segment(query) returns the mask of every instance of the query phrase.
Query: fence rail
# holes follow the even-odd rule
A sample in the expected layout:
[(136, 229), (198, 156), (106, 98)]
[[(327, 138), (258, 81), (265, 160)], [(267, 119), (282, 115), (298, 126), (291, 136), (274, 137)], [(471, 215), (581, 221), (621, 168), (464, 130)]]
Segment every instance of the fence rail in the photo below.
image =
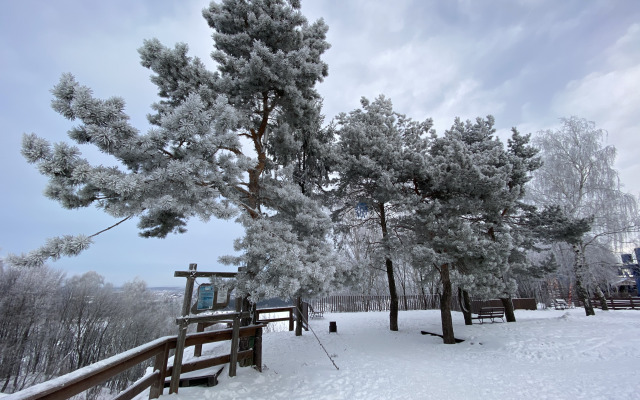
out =
[[(268, 308), (256, 309), (254, 312), (254, 320), (257, 323), (264, 323), (285, 321), (289, 321), (289, 331), (294, 331), (295, 311), (295, 307), (291, 306), (292, 307), (284, 307)], [(269, 318), (261, 318), (262, 314), (282, 313), (287, 311), (288, 315), (287, 317)]]

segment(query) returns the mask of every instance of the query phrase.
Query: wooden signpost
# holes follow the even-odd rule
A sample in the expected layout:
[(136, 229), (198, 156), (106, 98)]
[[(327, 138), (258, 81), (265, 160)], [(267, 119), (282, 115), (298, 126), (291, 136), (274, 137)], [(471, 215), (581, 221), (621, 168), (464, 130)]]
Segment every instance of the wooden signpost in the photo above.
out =
[[(238, 358), (238, 349), (240, 326), (240, 318), (250, 316), (250, 313), (235, 312), (211, 315), (190, 315), (191, 311), (195, 314), (222, 309), (229, 304), (231, 290), (227, 289), (226, 301), (218, 303), (218, 290), (210, 284), (204, 284), (199, 287), (198, 300), (192, 307), (191, 300), (193, 296), (195, 278), (236, 278), (237, 272), (197, 272), (197, 264), (189, 264), (189, 271), (175, 271), (174, 276), (187, 278), (181, 316), (176, 319), (179, 329), (170, 385), (170, 394), (177, 393), (180, 382), (180, 377), (188, 325), (196, 322), (200, 326), (217, 322), (232, 320), (233, 332), (231, 342), (231, 357), (229, 369), (229, 376), (235, 376)], [(200, 353), (201, 349), (195, 353)]]

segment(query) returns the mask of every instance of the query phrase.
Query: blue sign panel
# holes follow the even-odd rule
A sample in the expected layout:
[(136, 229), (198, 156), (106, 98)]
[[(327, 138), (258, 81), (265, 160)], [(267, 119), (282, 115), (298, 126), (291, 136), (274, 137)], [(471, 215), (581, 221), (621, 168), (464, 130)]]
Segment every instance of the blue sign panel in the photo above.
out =
[(198, 287), (198, 291), (197, 310), (210, 310), (213, 308), (214, 294), (214, 286), (211, 284), (203, 284)]

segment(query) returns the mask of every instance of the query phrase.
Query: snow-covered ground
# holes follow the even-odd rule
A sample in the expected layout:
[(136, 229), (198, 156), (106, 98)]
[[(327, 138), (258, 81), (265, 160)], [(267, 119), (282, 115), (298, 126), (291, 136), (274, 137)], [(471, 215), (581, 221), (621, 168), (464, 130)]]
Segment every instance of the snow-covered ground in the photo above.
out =
[[(337, 371), (310, 330), (299, 337), (288, 331), (264, 333), (263, 370), (262, 374), (250, 368), (238, 368), (238, 376), (229, 379), (226, 366), (216, 387), (179, 388), (179, 394), (161, 396), (162, 400), (242, 399), (505, 399), (640, 399), (640, 310), (598, 312), (595, 317), (585, 317), (583, 309), (563, 310), (516, 311), (517, 323), (489, 323), (465, 326), (460, 313), (454, 313), (455, 336), (466, 341), (455, 345), (444, 345), (439, 337), (421, 335), (420, 330), (441, 333), (439, 310), (400, 312), (398, 333), (388, 331), (388, 313), (347, 313), (325, 314), (325, 319), (311, 320), (311, 326), (339, 368)], [(328, 333), (329, 321), (336, 321), (338, 333)], [(215, 347), (205, 348), (205, 353), (216, 353)]]

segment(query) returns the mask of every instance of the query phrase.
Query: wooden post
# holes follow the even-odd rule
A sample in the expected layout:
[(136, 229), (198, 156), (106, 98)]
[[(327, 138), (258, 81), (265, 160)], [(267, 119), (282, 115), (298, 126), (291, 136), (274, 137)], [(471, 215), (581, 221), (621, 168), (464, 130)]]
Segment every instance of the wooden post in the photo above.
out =
[[(184, 350), (188, 324), (183, 319), (180, 323), (175, 353), (169, 394), (178, 393), (178, 390)], [(198, 265), (193, 263), (189, 265), (190, 276), (188, 276), (185, 291), (185, 295), (183, 301), (182, 316), (185, 317), (189, 315), (195, 279), (195, 273)]]
[(304, 323), (303, 326), (305, 331), (309, 331), (309, 303), (303, 301), (302, 304), (302, 315)]
[(164, 350), (161, 354), (156, 355), (154, 363), (154, 371), (157, 370), (160, 372), (158, 379), (152, 385), (150, 389), (149, 395), (149, 399), (155, 399), (162, 395), (164, 387), (164, 382), (166, 377), (167, 365), (169, 354), (169, 343), (165, 343)]
[[(199, 344), (194, 346), (194, 356), (196, 357), (200, 357), (202, 353), (202, 344)], [(200, 322), (196, 324), (196, 332), (204, 332), (205, 326), (205, 324)]]
[(293, 331), (294, 329), (294, 316), (293, 318), (294, 309), (290, 309), (289, 312), (289, 331)]
[(230, 362), (229, 371), (229, 377), (236, 377), (236, 372), (238, 361), (239, 336), (240, 324), (240, 314), (235, 314), (233, 321), (233, 328), (231, 344)]
[(256, 370), (262, 373), (262, 328), (257, 328), (255, 332), (254, 342), (253, 355), (253, 364)]
[(296, 326), (295, 335), (298, 336), (302, 336), (302, 301), (300, 296), (296, 297), (295, 305), (296, 321)]

